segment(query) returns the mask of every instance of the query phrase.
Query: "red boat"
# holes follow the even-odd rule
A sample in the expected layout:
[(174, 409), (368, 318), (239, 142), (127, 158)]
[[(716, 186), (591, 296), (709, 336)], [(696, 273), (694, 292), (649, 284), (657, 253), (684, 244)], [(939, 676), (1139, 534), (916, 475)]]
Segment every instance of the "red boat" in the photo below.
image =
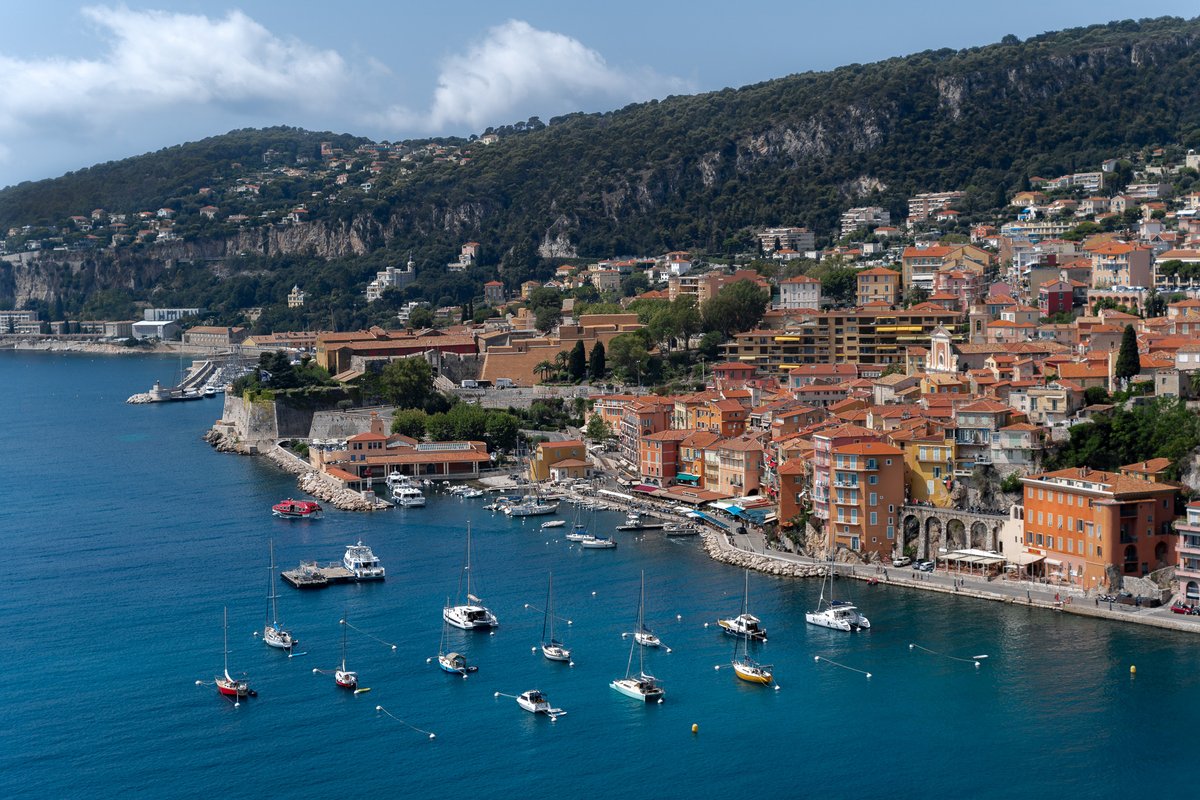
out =
[(322, 514), (322, 508), (318, 503), (311, 501), (297, 501), (290, 498), (273, 506), (272, 511), (275, 516), (286, 518), (320, 518)]

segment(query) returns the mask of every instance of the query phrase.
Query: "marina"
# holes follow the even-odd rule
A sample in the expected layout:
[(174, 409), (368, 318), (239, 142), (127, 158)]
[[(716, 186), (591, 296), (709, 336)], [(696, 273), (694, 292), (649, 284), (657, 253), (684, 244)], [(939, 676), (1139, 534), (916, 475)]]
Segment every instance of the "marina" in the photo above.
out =
[[(0, 789), (6, 797), (78, 796), (81, 785), (155, 796), (257, 797), (263, 789), (240, 772), (213, 766), (249, 760), (281, 765), (307, 779), (288, 788), (292, 796), (323, 799), (348, 785), (328, 771), (329, 752), (342, 749), (382, 767), (355, 776), (354, 791), (434, 796), (455, 782), (474, 781), (473, 798), (512, 798), (534, 785), (521, 770), (492, 770), (479, 782), (479, 765), (548, 759), (579, 794), (609, 798), (644, 797), (640, 754), (658, 752), (655, 777), (677, 794), (701, 797), (739, 793), (793, 796), (801, 773), (804, 793), (834, 796), (1046, 796), (1093, 786), (1102, 798), (1140, 796), (1145, 780), (1113, 763), (1111, 755), (1186, 764), (1190, 744), (1171, 732), (1187, 730), (1200, 712), (1191, 636), (1052, 610), (1053, 592), (1032, 593), (1034, 602), (982, 602), (953, 591), (950, 577), (895, 569), (871, 588), (855, 581), (853, 595), (872, 627), (853, 636), (804, 623), (820, 592), (819, 580), (751, 572), (711, 559), (701, 537), (621, 536), (620, 547), (599, 557), (565, 546), (563, 529), (541, 529), (436, 491), (414, 515), (328, 512), (318, 525), (273, 520), (264, 510), (294, 491), (293, 478), (265, 461), (217, 454), (195, 436), (212, 418), (211, 405), (182, 403), (135, 410), (123, 405), (125, 385), (147, 385), (151, 359), (130, 358), (117, 365), (76, 356), (68, 372), (57, 355), (0, 354), (0, 367), (22, 384), (0, 399), (15, 445), (28, 446), (57, 418), (76, 447), (45, 481), (17, 483), (13, 475), (0, 475), (0, 488), (24, 523), (0, 528), (15, 563), (0, 609), (12, 670), (42, 676), (39, 694), (9, 684), (0, 691), (13, 723), (0, 756)], [(281, 597), (283, 619), (308, 653), (291, 658), (256, 641), (264, 616), (263, 570), (272, 536), (278, 564), (340, 553), (352, 542), (366, 541), (388, 571), (386, 582), (344, 584), (337, 592), (300, 592)], [(429, 663), (443, 634), (442, 609), (464, 565), (466, 524), (471, 523), (479, 594), (505, 623), (495, 633), (448, 630), (443, 650), (479, 670), (466, 681)], [(764, 655), (785, 687), (777, 692), (730, 676), (734, 639), (716, 633), (713, 619), (738, 613), (748, 581), (750, 609), (771, 631)], [(643, 569), (651, 627), (673, 650), (644, 648), (645, 672), (661, 679), (671, 697), (661, 705), (632, 702), (609, 687), (627, 668)], [(545, 595), (551, 569), (555, 606), (570, 610), (574, 669), (532, 653), (545, 619), (520, 607)], [(348, 666), (369, 680), (371, 695), (335, 690), (333, 677), (314, 679), (310, 669), (341, 663), (341, 618), (397, 643), (395, 652), (350, 631)], [(260, 695), (236, 708), (210, 685), (222, 667), (222, 609), (228, 605), (229, 673)], [(60, 501), (81, 470), (93, 476), (101, 501), (86, 518), (72, 520)], [(943, 767), (977, 758), (982, 751), (1022, 766), (1013, 773), (982, 781)], [(34, 576), (39, 554), (20, 544), (28, 529), (58, 531), (56, 570)], [(533, 687), (570, 714), (555, 723), (517, 708), (514, 696)], [(48, 634), (73, 627), (95, 632), (95, 643), (65, 659)], [(113, 691), (132, 664), (162, 678), (144, 686), (137, 701)], [(873, 770), (848, 769), (823, 757), (831, 750), (876, 754)], [(935, 749), (897, 747), (916, 717)], [(783, 761), (761, 757), (762, 741), (795, 741), (794, 755)], [(782, 553), (749, 552), (751, 536), (729, 536), (748, 558), (786, 566)], [(755, 778), (703, 768), (724, 759), (755, 763)], [(1154, 776), (1157, 792), (1183, 794), (1187, 776), (1166, 772)], [(611, 532), (625, 515), (597, 509), (591, 529)], [(609, 743), (578, 759), (582, 730), (606, 737)], [(209, 508), (203, 526), (171, 515), (181, 505)], [(95, 581), (95, 575), (125, 570), (138, 563), (138, 582)], [(440, 745), (471, 747), (478, 763), (446, 758)], [(979, 668), (909, 646), (954, 656), (991, 655)], [(1085, 736), (1091, 745), (1063, 760), (1062, 744)], [(1092, 607), (1088, 613), (1132, 616), (1146, 611)], [(46, 697), (72, 697), (73, 716)], [(178, 631), (194, 633), (194, 647), (179, 648)], [(1197, 618), (1161, 609), (1179, 625)], [(199, 580), (196, 563), (220, 565)], [(137, 469), (105, 468), (117, 456)], [(88, 763), (86, 777), (60, 765)], [(895, 775), (918, 776), (899, 789)], [(147, 519), (163, 529), (147, 537)]]

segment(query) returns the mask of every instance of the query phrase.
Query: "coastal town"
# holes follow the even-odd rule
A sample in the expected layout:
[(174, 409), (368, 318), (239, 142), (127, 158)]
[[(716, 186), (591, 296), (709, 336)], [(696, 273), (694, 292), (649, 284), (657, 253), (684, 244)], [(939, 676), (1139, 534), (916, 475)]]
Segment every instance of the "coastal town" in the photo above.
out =
[[(1060, 457), (1075, 430), (1167, 403), (1191, 404), (1200, 390), (1200, 192), (1174, 194), (1172, 180), (1200, 171), (1200, 156), (1190, 150), (1174, 163), (1159, 149), (1133, 173), (1113, 159), (1092, 172), (1029, 180), (1032, 189), (1009, 198), (1008, 220), (962, 228), (955, 207), (965, 193), (944, 190), (913, 196), (897, 226), (883, 207), (851, 208), (842, 215), (842, 244), (817, 251), (813, 233), (803, 227), (765, 227), (757, 233), (759, 253), (743, 263), (715, 263), (687, 251), (562, 266), (549, 280), (483, 284), (478, 303), (491, 311), (478, 323), (456, 308), (430, 310), (411, 302), (392, 327), (345, 332), (292, 330), (254, 333), (246, 327), (187, 324), (205, 313), (201, 308), (147, 308), (141, 321), (48, 323), (32, 311), (0, 311), (0, 330), (29, 347), (74, 332), (76, 341), (167, 341), (183, 353), (247, 362), (281, 350), (324, 371), (331, 385), (352, 390), (400, 359), (424, 360), (437, 388), (456, 401), (495, 408), (564, 399), (579, 405), (573, 438), (525, 436), (523, 477), (534, 483), (602, 480), (648, 506), (692, 508), (714, 531), (759, 533), (766, 548), (817, 556), (831, 546), (861, 565), (922, 564), (992, 580), (1030, 581), (1069, 595), (1115, 597), (1190, 613), (1200, 599), (1200, 502), (1187, 503), (1196, 487), (1191, 451), (1171, 459), (1155, 453), (1101, 470)], [(387, 428), (392, 412), (350, 414), (339, 438), (252, 422), (253, 405), (231, 395), (214, 429), (225, 442), (255, 442), (266, 450), (282, 439), (306, 441), (307, 466), (347, 496), (369, 494), (390, 472), (446, 480), (481, 479), (503, 455), (483, 441), (444, 441)], [(369, 301), (414, 279), (411, 264), (383, 271), (362, 291)], [(832, 262), (843, 278), (839, 297), (829, 297), (830, 283), (791, 267)], [(480, 243), (463, 244), (458, 266), (475, 263)], [(285, 302), (303, 307), (305, 292), (296, 285)], [(572, 292), (590, 287), (601, 302), (581, 301)]]

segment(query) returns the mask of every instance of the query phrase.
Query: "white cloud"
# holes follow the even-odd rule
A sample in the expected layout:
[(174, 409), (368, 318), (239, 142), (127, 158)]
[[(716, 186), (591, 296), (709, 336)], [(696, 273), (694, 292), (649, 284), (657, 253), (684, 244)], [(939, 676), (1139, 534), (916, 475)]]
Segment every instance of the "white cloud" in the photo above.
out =
[(598, 107), (607, 107), (692, 90), (682, 79), (662, 76), (649, 70), (627, 71), (610, 66), (601, 55), (576, 39), (560, 33), (536, 29), (524, 21), (512, 20), (489, 30), (485, 37), (468, 48), (467, 52), (448, 58), (443, 65), (429, 112), (421, 115), (399, 106), (384, 114), (387, 122), (399, 128), (415, 127), (436, 132), (467, 128), (477, 130), (485, 126), (505, 123), (533, 114), (546, 116)]
[(243, 13), (234, 10), (221, 19), (160, 11), (137, 11), (122, 7), (90, 7), (82, 11), (108, 43), (103, 55), (94, 59), (21, 59), (0, 55), (0, 133), (31, 133), (51, 122), (99, 126), (132, 112), (159, 111), (169, 107), (238, 106), (257, 104), (319, 109), (347, 84), (348, 70), (341, 56), (334, 51), (317, 49), (297, 40), (279, 38)]

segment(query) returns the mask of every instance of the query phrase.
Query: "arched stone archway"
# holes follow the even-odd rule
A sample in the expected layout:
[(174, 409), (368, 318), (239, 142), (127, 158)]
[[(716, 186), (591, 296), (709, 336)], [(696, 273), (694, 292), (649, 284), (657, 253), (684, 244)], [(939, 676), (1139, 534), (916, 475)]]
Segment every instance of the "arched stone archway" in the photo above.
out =
[(987, 525), (983, 522), (978, 520), (971, 523), (970, 528), (970, 534), (967, 547), (978, 549), (991, 549), (988, 542), (989, 532)]
[(905, 555), (909, 547), (914, 547), (918, 555), (920, 551), (921, 530), (922, 531), (921, 521), (916, 515), (908, 514), (902, 518), (900, 542), (898, 548), (901, 555)]
[(1003, 553), (1003, 542), (999, 535), (1002, 526), (994, 526), (989, 529), (989, 537), (986, 549)]
[(967, 533), (965, 523), (959, 519), (952, 518), (946, 522), (945, 529), (945, 546), (948, 551), (962, 549), (967, 546)]
[(921, 549), (920, 557), (924, 559), (928, 559), (935, 555), (942, 545), (943, 537), (943, 527), (941, 522), (937, 517), (931, 516), (926, 519), (924, 527), (925, 534)]

